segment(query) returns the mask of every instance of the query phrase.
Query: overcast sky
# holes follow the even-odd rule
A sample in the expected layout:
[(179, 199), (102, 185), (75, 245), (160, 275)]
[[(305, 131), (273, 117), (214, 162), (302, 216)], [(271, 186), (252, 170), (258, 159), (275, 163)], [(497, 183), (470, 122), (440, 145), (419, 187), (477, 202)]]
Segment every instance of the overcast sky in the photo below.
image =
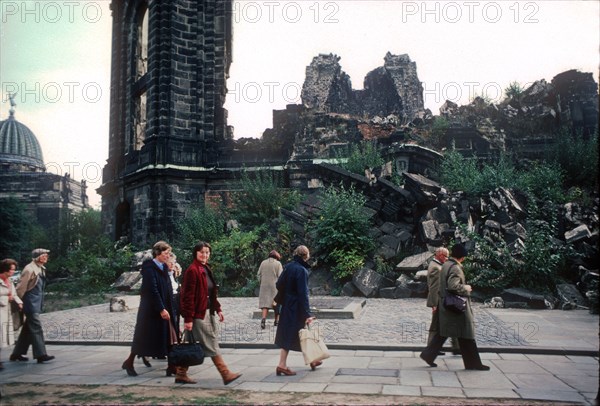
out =
[[(367, 72), (383, 65), (385, 53), (407, 54), (416, 62), (419, 79), (423, 82), (425, 106), (435, 114), (446, 99), (465, 105), (476, 93), (500, 102), (503, 90), (512, 80), (525, 84), (541, 79), (549, 81), (557, 74), (571, 68), (592, 73), (598, 82), (600, 14), (599, 1), (443, 1), (356, 0), (330, 1), (303, 0), (237, 1), (234, 7), (234, 43), (226, 106), (229, 111), (229, 124), (235, 126), (235, 137), (258, 137), (272, 125), (272, 110), (285, 108), (285, 104), (298, 103), (306, 67), (318, 53), (333, 53), (339, 55), (342, 69), (350, 75), (354, 89), (361, 89)], [(101, 170), (108, 156), (108, 141), (111, 17), (108, 1), (2, 1), (0, 5), (0, 121), (8, 118), (7, 92), (17, 92), (16, 118), (35, 133), (41, 145), (48, 170), (55, 173), (69, 172), (76, 180), (87, 179), (91, 204), (98, 209), (100, 200), (94, 189), (101, 185)]]

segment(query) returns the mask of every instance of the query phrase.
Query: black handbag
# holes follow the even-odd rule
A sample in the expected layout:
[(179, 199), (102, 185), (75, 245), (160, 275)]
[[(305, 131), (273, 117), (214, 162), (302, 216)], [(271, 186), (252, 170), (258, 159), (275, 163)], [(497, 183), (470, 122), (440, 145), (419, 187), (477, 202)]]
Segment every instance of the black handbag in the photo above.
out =
[[(446, 294), (443, 301), (443, 305), (445, 309), (454, 313), (460, 314), (466, 312), (466, 306), (467, 300), (465, 297), (455, 294), (451, 292), (446, 288)], [(447, 281), (446, 279), (446, 284), (448, 283), (449, 273), (450, 270), (448, 270)]]
[(201, 344), (195, 341), (192, 332), (188, 330), (188, 342), (183, 342), (178, 344), (174, 344), (168, 354), (168, 361), (170, 365), (185, 367), (193, 366), (202, 364), (205, 356)]

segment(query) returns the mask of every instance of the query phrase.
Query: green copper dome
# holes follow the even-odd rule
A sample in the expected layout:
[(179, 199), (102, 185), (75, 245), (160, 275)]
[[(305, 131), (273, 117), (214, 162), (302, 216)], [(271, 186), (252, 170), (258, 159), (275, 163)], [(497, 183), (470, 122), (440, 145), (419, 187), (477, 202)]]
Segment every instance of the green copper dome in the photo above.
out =
[(9, 119), (0, 122), (0, 165), (4, 164), (15, 165), (25, 165), (36, 169), (45, 170), (42, 151), (39, 143), (36, 137), (28, 127), (14, 119), (14, 110), (11, 109)]

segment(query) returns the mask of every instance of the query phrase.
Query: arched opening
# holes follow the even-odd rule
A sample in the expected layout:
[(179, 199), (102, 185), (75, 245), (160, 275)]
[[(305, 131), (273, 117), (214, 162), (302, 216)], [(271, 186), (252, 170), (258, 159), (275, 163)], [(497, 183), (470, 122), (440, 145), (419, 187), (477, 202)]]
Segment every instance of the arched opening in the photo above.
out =
[(116, 207), (115, 220), (115, 240), (117, 241), (123, 238), (129, 239), (131, 235), (130, 230), (130, 205), (127, 201), (123, 201)]

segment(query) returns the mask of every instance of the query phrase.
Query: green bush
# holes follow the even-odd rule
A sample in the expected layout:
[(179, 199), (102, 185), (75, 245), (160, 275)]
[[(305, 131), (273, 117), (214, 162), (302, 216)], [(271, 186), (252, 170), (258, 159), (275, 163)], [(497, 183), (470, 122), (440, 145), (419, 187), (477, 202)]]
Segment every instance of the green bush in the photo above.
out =
[(431, 142), (433, 146), (440, 148), (444, 146), (444, 137), (449, 127), (449, 123), (447, 119), (443, 117), (437, 116), (434, 120), (431, 130)]
[(231, 211), (232, 215), (246, 228), (250, 228), (264, 224), (278, 217), (280, 208), (290, 209), (300, 202), (301, 196), (296, 190), (287, 190), (283, 188), (283, 182), (280, 175), (273, 172), (264, 170), (265, 171), (258, 171), (252, 174), (247, 171), (243, 171), (241, 177), (241, 183), (242, 191), (233, 194), (233, 207)]
[(537, 200), (545, 200), (564, 201), (563, 184), (563, 177), (561, 169), (557, 165), (544, 162), (535, 162), (528, 167), (521, 170), (517, 169), (508, 155), (501, 155), (496, 162), (478, 162), (476, 158), (466, 158), (456, 151), (449, 151), (445, 155), (441, 165), (440, 179), (442, 184), (451, 190), (456, 191), (460, 190), (475, 196), (482, 196), (500, 187), (511, 189), (518, 189), (528, 193)]
[(177, 233), (175, 239), (174, 249), (179, 258), (190, 258), (192, 250), (196, 243), (200, 241), (206, 241), (212, 244), (213, 242), (218, 240), (225, 235), (225, 219), (222, 213), (208, 206), (200, 207), (197, 206), (190, 209), (184, 218), (180, 219), (176, 226)]
[(370, 220), (363, 209), (366, 198), (353, 189), (347, 190), (342, 187), (338, 189), (330, 187), (323, 193), (322, 210), (320, 216), (311, 223), (310, 228), (316, 235), (316, 247), (326, 262), (335, 263), (333, 252), (337, 250), (347, 253), (362, 253), (364, 258), (373, 250), (374, 244), (367, 234), (370, 227)]
[(548, 162), (557, 162), (565, 175), (565, 180), (567, 187), (578, 186), (596, 190), (598, 187), (598, 130), (592, 135), (586, 138), (580, 133), (573, 134), (570, 129), (564, 128), (556, 135), (555, 143), (548, 152)]
[(519, 287), (538, 292), (553, 292), (561, 275), (561, 271), (566, 270), (566, 263), (568, 256), (573, 254), (568, 246), (557, 243), (555, 236), (557, 228), (557, 211), (553, 202), (547, 202), (541, 210), (533, 200), (529, 204), (526, 224), (527, 236), (524, 240), (524, 244), (520, 252), (512, 252), (503, 240), (493, 240), (468, 231), (464, 225), (460, 225), (461, 232), (476, 244), (476, 248), (467, 258), (464, 265), (468, 280), (476, 287), (496, 291), (511, 287)]
[(355, 144), (351, 145), (348, 158), (346, 162), (341, 164), (342, 167), (350, 172), (364, 176), (365, 172), (365, 168), (380, 168), (385, 162), (380, 153), (375, 142), (369, 141), (364, 141), (359, 144)]
[(245, 232), (235, 229), (219, 240), (211, 244), (212, 248), (212, 253), (210, 261), (215, 277), (220, 285), (221, 294), (224, 296), (237, 296), (242, 295), (247, 281), (256, 279), (257, 264), (258, 260), (256, 253), (257, 244), (259, 240), (259, 234), (256, 230)]
[(329, 260), (334, 264), (331, 270), (335, 279), (342, 281), (351, 278), (355, 271), (359, 270), (364, 264), (364, 254), (360, 253), (353, 249), (348, 251), (341, 249), (334, 249), (329, 256)]

